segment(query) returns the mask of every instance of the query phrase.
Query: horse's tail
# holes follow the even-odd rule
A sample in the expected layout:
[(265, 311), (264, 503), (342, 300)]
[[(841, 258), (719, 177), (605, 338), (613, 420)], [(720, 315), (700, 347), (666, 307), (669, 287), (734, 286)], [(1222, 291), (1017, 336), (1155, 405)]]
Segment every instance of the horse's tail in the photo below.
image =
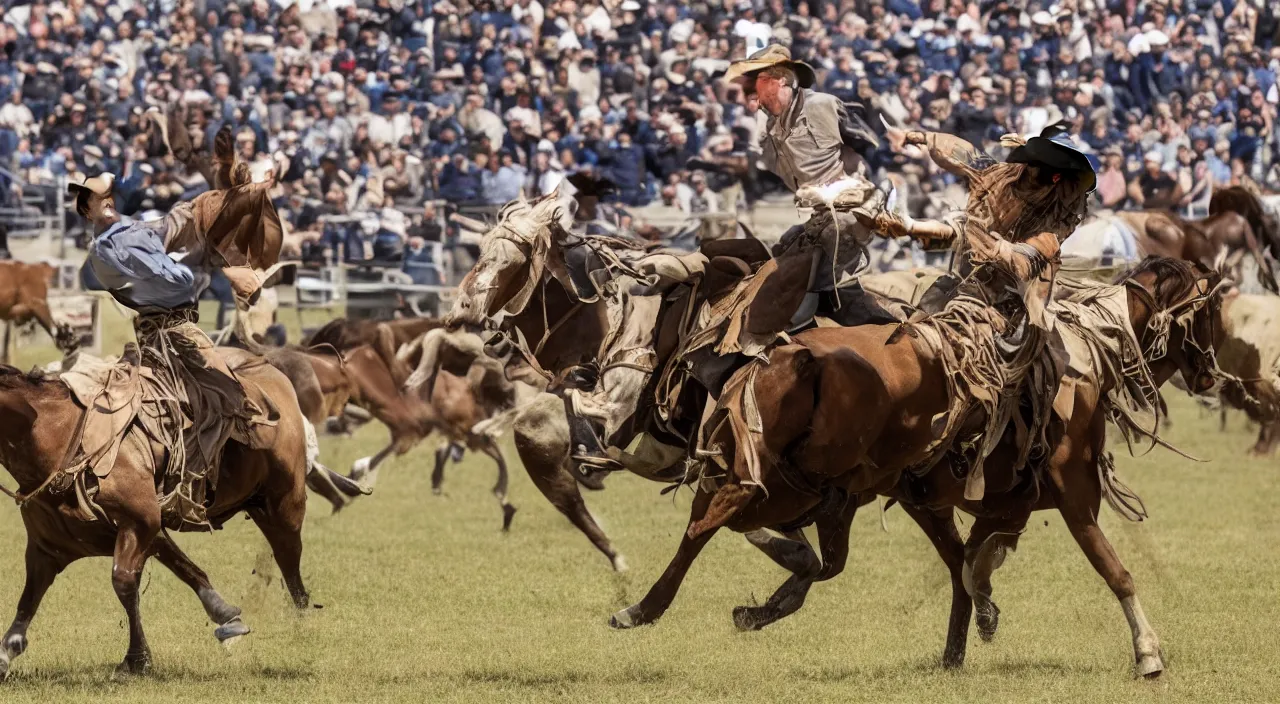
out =
[(1274, 294), (1280, 293), (1280, 288), (1269, 265), (1264, 256), (1254, 229), (1246, 220), (1244, 231), (1245, 246), (1253, 257), (1258, 268), (1258, 277), (1261, 284), (1269, 291)]

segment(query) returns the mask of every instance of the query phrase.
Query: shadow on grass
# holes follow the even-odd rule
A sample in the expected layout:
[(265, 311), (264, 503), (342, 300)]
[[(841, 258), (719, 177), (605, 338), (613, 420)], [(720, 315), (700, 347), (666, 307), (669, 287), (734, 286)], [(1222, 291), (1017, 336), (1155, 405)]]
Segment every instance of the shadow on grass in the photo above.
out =
[(459, 677), (463, 682), (471, 684), (499, 684), (538, 689), (569, 685), (661, 684), (671, 679), (671, 673), (657, 668), (633, 665), (619, 671), (595, 672), (567, 669), (560, 672), (534, 671), (515, 671), (492, 668), (465, 670)]
[(864, 668), (853, 665), (846, 666), (794, 667), (789, 670), (789, 675), (795, 679), (821, 683), (858, 682), (871, 682), (923, 676), (952, 677), (1004, 676), (1021, 677), (1040, 675), (1056, 677), (1068, 675), (1087, 675), (1094, 676), (1105, 674), (1097, 668), (1081, 664), (1069, 663), (1056, 660), (1024, 660), (987, 663), (976, 669), (970, 666), (964, 666), (958, 669), (947, 669), (942, 666), (939, 658), (927, 658), (901, 662), (897, 665)]
[(278, 682), (301, 682), (315, 680), (316, 674), (311, 668), (268, 666), (248, 667), (233, 673), (222, 671), (196, 670), (180, 666), (157, 666), (147, 675), (122, 675), (117, 673), (115, 663), (107, 665), (76, 667), (41, 667), (29, 672), (18, 671), (11, 674), (7, 681), (0, 685), (0, 691), (10, 690), (53, 688), (68, 690), (81, 690), (89, 688), (153, 684), (200, 684), (226, 681), (230, 678), (247, 680), (256, 679)]

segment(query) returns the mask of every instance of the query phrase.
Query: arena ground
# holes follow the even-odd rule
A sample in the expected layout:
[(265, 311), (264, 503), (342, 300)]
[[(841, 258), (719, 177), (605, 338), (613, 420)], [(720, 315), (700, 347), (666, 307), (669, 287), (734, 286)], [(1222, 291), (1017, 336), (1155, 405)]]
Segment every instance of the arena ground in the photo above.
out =
[[(148, 565), (142, 607), (156, 663), (151, 677), (120, 680), (113, 673), (127, 643), (123, 613), (111, 589), (108, 559), (77, 562), (52, 587), (30, 632), (31, 644), (0, 691), (4, 702), (347, 702), (642, 701), (1105, 702), (1274, 701), (1280, 688), (1279, 460), (1245, 457), (1253, 436), (1239, 415), (1220, 433), (1217, 419), (1170, 390), (1175, 423), (1166, 437), (1207, 463), (1191, 462), (1159, 449), (1141, 458), (1117, 458), (1122, 477), (1145, 498), (1152, 517), (1142, 524), (1125, 523), (1104, 507), (1102, 524), (1135, 578), (1148, 615), (1162, 639), (1168, 670), (1158, 682), (1133, 681), (1129, 632), (1118, 604), (1082, 556), (1056, 514), (1038, 514), (996, 580), (996, 598), (1004, 613), (995, 643), (981, 644), (973, 631), (967, 665), (957, 673), (938, 668), (950, 589), (943, 567), (921, 533), (900, 510), (890, 509), (885, 533), (874, 509), (859, 514), (849, 568), (841, 578), (815, 587), (801, 613), (760, 633), (738, 634), (730, 622), (732, 606), (763, 599), (784, 579), (784, 573), (733, 533), (717, 535), (691, 572), (674, 607), (656, 627), (613, 633), (606, 624), (609, 614), (637, 599), (664, 568), (686, 523), (688, 492), (659, 497), (658, 486), (621, 475), (588, 501), (633, 568), (621, 576), (535, 490), (507, 445), (513, 464), (512, 499), (520, 508), (511, 534), (499, 533), (500, 517), (488, 491), (495, 473), (487, 459), (470, 457), (450, 470), (445, 496), (431, 496), (428, 474), (433, 441), (384, 466), (376, 493), (331, 518), (326, 502), (314, 496), (305, 536), (304, 575), (318, 608), (300, 617), (292, 610), (261, 535), (240, 519), (213, 536), (185, 535), (178, 538), (255, 631), (228, 652), (218, 645), (194, 595), (157, 564)], [(0, 505), (0, 615), (6, 624), (22, 588), (23, 526), (16, 508)], [(384, 442), (384, 429), (369, 425), (348, 439), (322, 438), (325, 462), (343, 469)], [(23, 366), (52, 358), (50, 348), (19, 349)], [(119, 349), (128, 329), (117, 321), (110, 325), (106, 349)]]

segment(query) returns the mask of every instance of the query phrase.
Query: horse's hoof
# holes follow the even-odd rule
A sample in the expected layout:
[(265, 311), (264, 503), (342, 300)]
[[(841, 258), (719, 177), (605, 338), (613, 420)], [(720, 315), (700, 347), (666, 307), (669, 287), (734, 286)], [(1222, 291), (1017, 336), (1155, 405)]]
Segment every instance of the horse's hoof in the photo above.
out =
[(369, 467), (371, 463), (371, 457), (364, 457), (356, 460), (353, 464), (350, 472), (347, 478), (358, 482), (365, 478), (369, 471)]
[(612, 615), (609, 622), (610, 627), (616, 630), (624, 630), (631, 629), (644, 624), (638, 621), (632, 612), (635, 607), (629, 607), (619, 611)]
[(6, 681), (10, 670), (11, 660), (7, 653), (0, 652), (0, 682)]
[(508, 504), (502, 506), (503, 510), (503, 521), (502, 532), (508, 532), (510, 527), (518, 508)]
[(8, 636), (4, 641), (3, 648), (0, 648), (0, 654), (11, 658), (16, 657), (24, 653), (27, 647), (28, 643), (26, 636), (20, 633)]
[(944, 669), (951, 670), (959, 669), (963, 666), (965, 658), (965, 654), (962, 652), (958, 654), (948, 653), (944, 653), (941, 664)]
[(733, 609), (733, 621), (736, 628), (741, 631), (754, 631), (761, 630), (765, 624), (759, 621), (755, 615), (757, 607), (738, 606)]
[(1164, 666), (1161, 658), (1158, 654), (1142, 656), (1136, 663), (1136, 673), (1138, 677), (1148, 679), (1154, 679), (1160, 676), (1164, 669)]
[(442, 487), (437, 486), (433, 486), (431, 491), (434, 496), (439, 496), (443, 495)]
[(624, 555), (618, 554), (611, 558), (611, 565), (616, 573), (623, 573), (629, 571), (629, 566)]
[(152, 667), (149, 655), (138, 658), (126, 658), (116, 669), (116, 676), (140, 676), (148, 674)]
[(976, 621), (979, 637), (985, 642), (991, 642), (994, 638), (997, 631), (1000, 611), (994, 602), (988, 601), (976, 609)]
[(215, 629), (214, 636), (225, 646), (229, 646), (242, 637), (249, 634), (251, 630), (238, 616)]
[(585, 475), (579, 472), (575, 474), (577, 481), (585, 488), (592, 491), (600, 491), (604, 489), (604, 472), (593, 472)]

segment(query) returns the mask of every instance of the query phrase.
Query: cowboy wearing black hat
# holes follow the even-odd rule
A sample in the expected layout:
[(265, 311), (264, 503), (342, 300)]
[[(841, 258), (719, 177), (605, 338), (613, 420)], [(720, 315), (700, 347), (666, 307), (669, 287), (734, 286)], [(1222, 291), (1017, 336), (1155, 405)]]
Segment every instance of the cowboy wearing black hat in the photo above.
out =
[[(1000, 164), (958, 137), (942, 133), (888, 129), (887, 139), (895, 149), (914, 144), (925, 147), (936, 164), (967, 181), (970, 193), (964, 213), (947, 222), (882, 216), (877, 228), (892, 236), (904, 235), (954, 241), (959, 276), (966, 276), (974, 267), (985, 265), (1012, 278), (1025, 291), (1024, 300), (1032, 324), (1045, 328), (1044, 309), (1058, 264), (1060, 243), (1074, 231), (1086, 214), (1087, 201), (1097, 182), (1092, 164), (1067, 135), (1067, 124), (1063, 122), (1046, 127), (1039, 136), (1024, 140), (1008, 135), (1001, 141), (1012, 148), (1005, 162)], [(938, 285), (921, 305), (928, 308), (931, 300), (937, 307), (950, 297), (951, 290)]]

